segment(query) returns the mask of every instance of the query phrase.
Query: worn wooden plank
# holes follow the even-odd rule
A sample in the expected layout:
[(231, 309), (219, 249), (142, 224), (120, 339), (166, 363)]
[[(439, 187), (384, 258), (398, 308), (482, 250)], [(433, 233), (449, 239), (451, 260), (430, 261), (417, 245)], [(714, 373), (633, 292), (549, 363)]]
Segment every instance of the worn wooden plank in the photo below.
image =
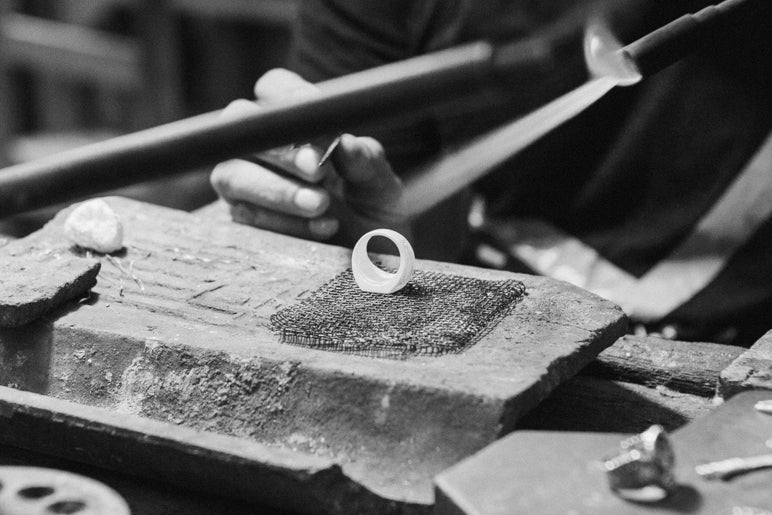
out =
[(697, 464), (739, 456), (749, 456), (768, 453), (769, 449), (765, 444), (772, 433), (772, 417), (753, 410), (754, 403), (769, 396), (768, 392), (743, 392), (711, 413), (675, 432), (671, 439), (675, 453), (675, 476), (680, 485), (678, 491), (665, 501), (652, 505), (624, 501), (611, 492), (600, 461), (618, 453), (619, 443), (625, 435), (613, 433), (518, 431), (494, 443), (479, 453), (437, 476), (435, 513), (450, 514), (572, 513), (578, 515), (677, 513), (694, 513), (722, 515), (732, 513), (768, 513), (772, 508), (769, 486), (772, 479), (772, 469), (761, 470), (738, 476), (729, 481), (710, 481), (697, 476), (694, 468)]
[(644, 337), (627, 335), (621, 338), (610, 347), (605, 350), (587, 367), (583, 370), (582, 374), (644, 385), (651, 388), (664, 387), (674, 391), (709, 397), (715, 395), (721, 371), (744, 352), (744, 348), (713, 343), (675, 341), (648, 336)]
[[(618, 307), (578, 288), (545, 278), (419, 260), (417, 268), (488, 279), (516, 278), (526, 283), (527, 295), (519, 305), (477, 344), (461, 354), (398, 361), (337, 354), (284, 345), (269, 328), (269, 317), (281, 307), (298, 301), (349, 266), (350, 250), (291, 238), (229, 223), (216, 223), (194, 215), (122, 199), (108, 199), (125, 224), (125, 255), (102, 258), (102, 270), (91, 303), (70, 307), (31, 328), (28, 335), (0, 334), (6, 365), (1, 382), (82, 403), (127, 411), (143, 416), (334, 457), (348, 475), (384, 497), (408, 503), (431, 503), (431, 476), (515, 428), (516, 421), (625, 332), (625, 319)], [(65, 212), (41, 231), (0, 249), (5, 255), (45, 251), (67, 253), (72, 251), (59, 232)], [(8, 359), (21, 353), (25, 360)]]
[(723, 398), (729, 398), (742, 390), (753, 389), (759, 389), (772, 390), (772, 330), (767, 333), (749, 349), (743, 353), (721, 373), (719, 393)]
[(653, 424), (661, 424), (669, 430), (676, 429), (711, 412), (716, 406), (711, 399), (701, 396), (675, 391), (663, 386), (652, 388), (637, 384), (579, 375), (563, 383), (544, 401), (519, 422), (518, 429), (617, 432), (636, 432), (641, 431)]

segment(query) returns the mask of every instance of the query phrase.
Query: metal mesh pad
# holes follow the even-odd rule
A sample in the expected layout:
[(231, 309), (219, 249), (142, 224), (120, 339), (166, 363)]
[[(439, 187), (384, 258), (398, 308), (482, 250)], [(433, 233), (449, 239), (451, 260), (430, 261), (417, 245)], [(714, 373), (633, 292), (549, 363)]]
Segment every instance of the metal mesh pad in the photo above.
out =
[(416, 270), (409, 284), (397, 293), (388, 295), (365, 292), (357, 287), (350, 269), (341, 273), (299, 303), (280, 310), (271, 317), (272, 328), (280, 334), (282, 342), (312, 348), (373, 357), (402, 358), (413, 356), (435, 356), (462, 351), (476, 342), (516, 305), (526, 291), (522, 282), (515, 280), (485, 280), (434, 272)]

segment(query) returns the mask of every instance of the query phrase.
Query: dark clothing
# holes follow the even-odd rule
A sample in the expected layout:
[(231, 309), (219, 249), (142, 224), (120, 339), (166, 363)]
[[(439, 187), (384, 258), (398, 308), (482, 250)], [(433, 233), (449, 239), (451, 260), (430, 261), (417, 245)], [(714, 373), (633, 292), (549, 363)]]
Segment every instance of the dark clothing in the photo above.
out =
[[(628, 274), (632, 282), (643, 279), (660, 264), (692, 258), (698, 268), (703, 255), (684, 255), (690, 252), (720, 253), (729, 248), (717, 271), (690, 298), (655, 316), (640, 316), (646, 323), (676, 323), (686, 337), (716, 339), (716, 333), (731, 327), (740, 330), (739, 339), (749, 343), (772, 324), (772, 197), (767, 196), (770, 211), (763, 211), (764, 200), (758, 200), (749, 217), (759, 218), (740, 241), (719, 242), (723, 220), (711, 211), (730, 204), (727, 194), (768, 139), (772, 128), (772, 52), (771, 1), (747, 17), (700, 52), (634, 86), (616, 89), (584, 113), (541, 140), (475, 186), (485, 196), (493, 218), (538, 218), (596, 251), (601, 259)], [(383, 1), (305, 0), (296, 34), (293, 68), (313, 82), (482, 38), (566, 40), (580, 35), (584, 21), (575, 2), (509, 2), (488, 0), (422, 1)], [(482, 99), (474, 111), (453, 109), (412, 121), (405, 127), (375, 127), (364, 129), (381, 140), (396, 170), (407, 170), (452, 145), (504, 123), (578, 85), (586, 79), (579, 52), (565, 54), (565, 65), (551, 71), (548, 82), (537, 82), (523, 90)], [(683, 13), (693, 11), (706, 3), (698, 1), (669, 2), (667, 7), (634, 0), (608, 2), (615, 29), (623, 41), (630, 41)], [(772, 161), (761, 158), (766, 167), (758, 188), (772, 192)], [(706, 218), (719, 228), (718, 233), (699, 233)]]

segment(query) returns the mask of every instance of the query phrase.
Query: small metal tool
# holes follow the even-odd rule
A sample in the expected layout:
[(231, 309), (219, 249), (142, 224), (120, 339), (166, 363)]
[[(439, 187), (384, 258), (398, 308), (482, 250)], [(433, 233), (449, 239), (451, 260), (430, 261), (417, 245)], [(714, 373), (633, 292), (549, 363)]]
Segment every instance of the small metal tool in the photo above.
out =
[(337, 136), (328, 147), (324, 154), (320, 159), (318, 163), (318, 167), (321, 168), (331, 157), (336, 148), (339, 146), (341, 140), (341, 136)]
[(697, 465), (695, 468), (696, 473), (706, 479), (712, 480), (717, 479), (725, 480), (737, 475), (761, 469), (772, 467), (772, 454), (761, 455), (742, 458), (738, 457)]

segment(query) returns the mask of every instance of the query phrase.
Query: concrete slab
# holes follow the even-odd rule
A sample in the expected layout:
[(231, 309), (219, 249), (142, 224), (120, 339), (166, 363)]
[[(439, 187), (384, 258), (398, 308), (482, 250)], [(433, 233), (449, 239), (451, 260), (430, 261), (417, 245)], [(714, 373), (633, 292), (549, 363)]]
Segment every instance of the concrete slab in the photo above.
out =
[[(549, 279), (419, 260), (418, 268), (483, 278), (517, 278), (525, 284), (527, 295), (508, 316), (475, 345), (462, 354), (394, 360), (342, 355), (281, 344), (269, 327), (269, 317), (281, 307), (295, 303), (349, 266), (350, 250), (304, 241), (229, 223), (218, 223), (187, 213), (113, 197), (108, 201), (124, 222), (126, 253), (116, 257), (100, 257), (103, 266), (89, 303), (71, 304), (26, 329), (0, 331), (0, 383), (58, 398), (242, 438), (332, 459), (353, 479), (386, 499), (427, 506), (432, 502), (431, 478), (438, 472), (478, 450), (514, 428), (517, 420), (623, 334), (627, 322), (618, 307), (576, 287)], [(72, 252), (60, 232), (64, 212), (39, 232), (0, 248), (0, 257), (45, 251), (64, 254)]]

